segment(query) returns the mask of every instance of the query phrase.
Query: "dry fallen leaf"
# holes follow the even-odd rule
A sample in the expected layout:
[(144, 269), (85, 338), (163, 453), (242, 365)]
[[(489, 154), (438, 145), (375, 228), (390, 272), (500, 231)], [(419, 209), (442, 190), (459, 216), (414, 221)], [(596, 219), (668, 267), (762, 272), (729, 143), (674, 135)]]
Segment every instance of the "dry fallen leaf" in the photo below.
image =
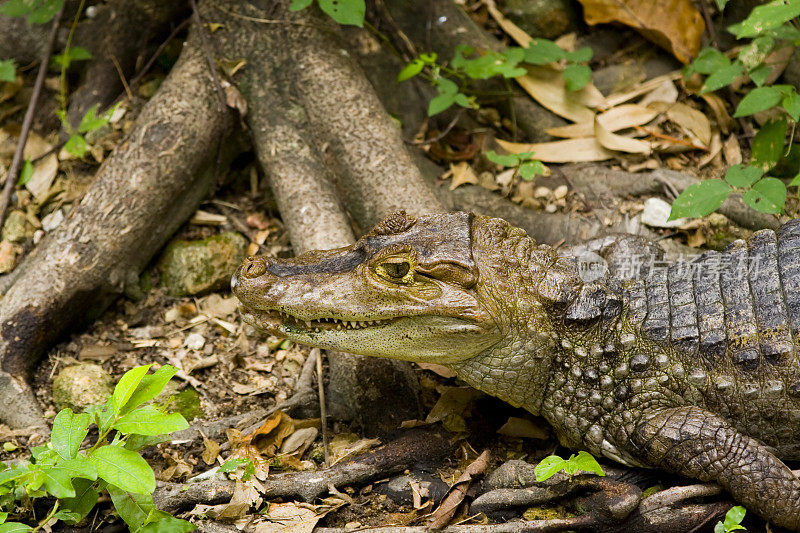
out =
[(648, 39), (668, 50), (681, 62), (687, 63), (696, 56), (700, 48), (702, 34), (705, 28), (704, 19), (691, 0), (579, 0), (584, 8), (584, 18), (589, 25), (614, 22), (618, 22), (634, 28)]
[(471, 166), (466, 162), (461, 162), (457, 164), (450, 163), (450, 166), (452, 177), (449, 189), (452, 190), (463, 184), (478, 184), (479, 182), (478, 178)]
[(730, 135), (723, 145), (722, 151), (727, 165), (731, 166), (741, 163), (743, 159), (740, 145), (736, 135)]
[(573, 162), (598, 161), (611, 159), (615, 154), (598, 143), (596, 139), (592, 138), (571, 139), (553, 142), (528, 144), (522, 143), (514, 143), (497, 139), (497, 143), (508, 152), (514, 153), (533, 152), (535, 158), (544, 162), (560, 163)]
[(699, 95), (709, 106), (714, 114), (718, 126), (723, 134), (728, 134), (732, 129), (735, 123), (734, 121), (728, 112), (724, 100), (714, 93), (712, 92)]
[(586, 122), (593, 118), (594, 112), (591, 108), (605, 107), (605, 101), (599, 90), (590, 83), (578, 91), (567, 91), (564, 79), (560, 70), (545, 66), (528, 67), (528, 74), (515, 79), (523, 89), (544, 107), (557, 114), (574, 122)]
[(443, 528), (452, 518), (463, 501), (474, 478), (483, 474), (487, 467), (490, 456), (489, 450), (485, 450), (482, 454), (471, 463), (467, 467), (452, 487), (450, 491), (428, 520), (427, 527), (434, 530)]
[[(649, 122), (658, 115), (658, 111), (640, 105), (630, 104), (613, 108), (598, 116), (597, 120), (601, 121), (604, 128), (612, 132), (645, 124)], [(555, 137), (576, 138), (591, 137), (595, 135), (595, 119), (588, 121), (549, 129), (545, 132)]]
[(254, 533), (312, 533), (318, 521), (323, 517), (325, 513), (319, 513), (311, 506), (288, 502), (290, 503), (270, 503), (268, 510), (263, 516), (264, 520), (255, 524)]

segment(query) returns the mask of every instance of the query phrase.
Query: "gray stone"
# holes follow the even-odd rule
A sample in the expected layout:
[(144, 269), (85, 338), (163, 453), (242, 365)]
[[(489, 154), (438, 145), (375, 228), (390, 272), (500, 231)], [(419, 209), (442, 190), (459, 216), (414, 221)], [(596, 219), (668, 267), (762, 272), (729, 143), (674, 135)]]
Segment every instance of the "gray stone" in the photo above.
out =
[(552, 39), (577, 29), (576, 4), (570, 0), (506, 0), (502, 2), (504, 14), (533, 38), (540, 37)]
[(104, 403), (108, 397), (113, 392), (114, 384), (112, 378), (101, 366), (94, 364), (81, 364), (67, 367), (60, 371), (53, 381), (53, 400), (57, 409), (70, 408), (74, 411), (79, 412), (90, 406)]
[(168, 244), (159, 262), (162, 274), (162, 282), (167, 288), (170, 295), (175, 296), (195, 295), (224, 289), (229, 286), (232, 273), (245, 257), (247, 248), (247, 240), (237, 232), (226, 232), (206, 239), (193, 241), (174, 240)]

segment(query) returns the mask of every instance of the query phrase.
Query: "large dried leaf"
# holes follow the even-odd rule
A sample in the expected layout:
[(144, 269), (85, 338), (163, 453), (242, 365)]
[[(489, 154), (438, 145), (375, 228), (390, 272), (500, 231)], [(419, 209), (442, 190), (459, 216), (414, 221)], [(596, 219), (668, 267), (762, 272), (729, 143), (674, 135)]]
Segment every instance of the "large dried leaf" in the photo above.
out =
[[(646, 124), (658, 115), (658, 112), (644, 106), (632, 104), (616, 107), (598, 116), (597, 120), (602, 122), (602, 126), (609, 131), (614, 132), (624, 129)], [(547, 133), (555, 137), (576, 138), (591, 137), (595, 135), (595, 120), (548, 129)]]
[(613, 158), (615, 154), (601, 145), (593, 136), (589, 138), (571, 139), (560, 141), (529, 144), (508, 142), (497, 139), (498, 144), (507, 151), (513, 153), (533, 152), (535, 158), (544, 162), (558, 163), (575, 162), (600, 161)]
[(645, 95), (661, 88), (665, 82), (671, 82), (680, 78), (682, 74), (680, 70), (677, 70), (642, 82), (629, 89), (619, 93), (613, 93), (605, 98), (605, 104), (609, 107), (613, 107), (643, 95)]
[(594, 85), (589, 84), (577, 91), (568, 91), (561, 71), (551, 67), (543, 66), (529, 66), (527, 75), (516, 78), (519, 85), (544, 107), (557, 114), (574, 122), (583, 122), (591, 120), (595, 112), (590, 108), (604, 107), (605, 103), (603, 96)]
[(704, 147), (709, 145), (711, 138), (711, 126), (707, 117), (701, 112), (685, 104), (681, 103), (665, 104), (661, 102), (652, 102), (649, 107), (660, 112), (665, 112), (668, 118), (687, 132), (687, 134)]
[[(58, 161), (55, 152), (38, 160), (34, 165), (34, 173), (25, 185), (25, 186), (33, 195), (37, 203), (45, 200), (49, 192), (58, 170)], [(51, 150), (53, 146), (35, 133), (30, 132), (23, 154), (26, 159), (34, 160)]]
[(606, 149), (630, 153), (635, 153), (648, 155), (652, 152), (652, 147), (650, 143), (646, 141), (627, 137), (614, 133), (604, 126), (600, 116), (596, 118), (594, 125), (595, 137), (597, 142)]
[(584, 16), (587, 23), (591, 25), (603, 23), (618, 22), (633, 27), (645, 37), (669, 51), (681, 62), (687, 63), (698, 54), (705, 25), (702, 16), (695, 6), (693, 0), (579, 0), (584, 8)]

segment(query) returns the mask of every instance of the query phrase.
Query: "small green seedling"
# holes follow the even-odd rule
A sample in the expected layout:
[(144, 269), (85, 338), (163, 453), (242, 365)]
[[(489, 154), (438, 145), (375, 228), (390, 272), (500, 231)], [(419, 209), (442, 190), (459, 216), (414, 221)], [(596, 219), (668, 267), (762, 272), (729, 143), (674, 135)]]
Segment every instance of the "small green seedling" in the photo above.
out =
[(741, 523), (746, 513), (746, 509), (742, 506), (734, 506), (726, 514), (724, 520), (717, 522), (714, 529), (714, 533), (729, 533), (736, 530), (745, 530)]
[(0, 60), (0, 82), (14, 82), (16, 79), (16, 68), (15, 64), (13, 60)]
[[(317, 0), (320, 9), (341, 25), (354, 25), (359, 27), (363, 26), (365, 18), (366, 8), (364, 0)], [(312, 4), (314, 0), (292, 0), (290, 7), (290, 11), (298, 11), (307, 8)]]
[[(39, 532), (53, 520), (59, 520), (69, 525), (75, 525), (85, 519), (95, 506), (102, 492), (107, 492), (118, 514), (134, 533), (151, 533), (166, 531), (181, 533), (197, 529), (189, 522), (178, 519), (155, 508), (152, 497), (156, 484), (154, 472), (138, 450), (165, 440), (165, 435), (189, 427), (181, 414), (164, 412), (150, 402), (159, 394), (178, 370), (166, 364), (152, 374), (147, 373), (152, 364), (134, 368), (123, 375), (106, 403), (89, 409), (83, 413), (76, 413), (69, 409), (62, 410), (54, 417), (50, 443), (32, 448), (32, 460), (11, 466), (0, 462), (0, 532)], [(50, 511), (33, 526), (21, 522), (34, 514), (33, 509), (47, 502), (51, 505)], [(98, 438), (91, 446), (83, 447), (92, 425), (97, 426)], [(19, 521), (7, 521), (10, 517)]]
[(592, 455), (585, 451), (581, 451), (577, 454), (572, 454), (567, 460), (555, 455), (548, 456), (541, 460), (534, 470), (537, 482), (545, 481), (557, 473), (563, 470), (571, 477), (579, 471), (593, 472), (599, 476), (606, 476), (597, 460)]
[(538, 175), (544, 175), (548, 170), (542, 162), (533, 158), (534, 152), (528, 152), (504, 155), (496, 153), (493, 149), (484, 154), (492, 162), (504, 167), (516, 169), (515, 176), (518, 175), (523, 179), (527, 181), (531, 181)]

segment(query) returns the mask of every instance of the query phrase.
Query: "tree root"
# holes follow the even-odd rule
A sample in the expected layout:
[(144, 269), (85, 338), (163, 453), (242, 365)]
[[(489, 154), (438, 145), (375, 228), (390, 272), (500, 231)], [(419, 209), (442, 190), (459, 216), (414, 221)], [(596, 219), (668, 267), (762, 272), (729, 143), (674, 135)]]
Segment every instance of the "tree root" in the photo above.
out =
[(71, 327), (92, 319), (128, 287), (138, 284), (138, 274), (172, 234), (195, 210), (208, 191), (214, 178), (215, 161), (220, 145), (228, 156), (238, 145), (222, 137), (225, 110), (221, 109), (208, 78), (207, 66), (193, 36), (188, 42), (178, 62), (155, 97), (146, 105), (130, 133), (101, 168), (93, 184), (66, 220), (41, 243), (26, 263), (28, 267), (17, 279), (0, 303), (0, 360), (7, 384), (14, 382), (17, 386), (0, 386), (0, 401), (10, 406), (24, 390), (25, 407), (0, 412), (0, 419), (12, 427), (28, 426), (37, 418), (36, 405), (23, 379), (50, 344)]
[[(336, 464), (328, 468), (315, 471), (289, 473), (272, 475), (262, 482), (261, 494), (265, 499), (284, 498), (298, 498), (309, 502), (328, 491), (330, 486), (341, 487), (353, 484), (363, 484), (408, 469), (419, 463), (432, 464), (450, 456), (455, 448), (451, 440), (452, 435), (441, 429), (433, 428), (421, 428), (405, 431), (402, 436), (375, 449), (355, 457), (350, 461)], [(205, 480), (197, 483), (160, 483), (153, 496), (157, 508), (173, 513), (190, 508), (197, 504), (218, 504), (230, 500), (236, 484), (231, 481)]]

